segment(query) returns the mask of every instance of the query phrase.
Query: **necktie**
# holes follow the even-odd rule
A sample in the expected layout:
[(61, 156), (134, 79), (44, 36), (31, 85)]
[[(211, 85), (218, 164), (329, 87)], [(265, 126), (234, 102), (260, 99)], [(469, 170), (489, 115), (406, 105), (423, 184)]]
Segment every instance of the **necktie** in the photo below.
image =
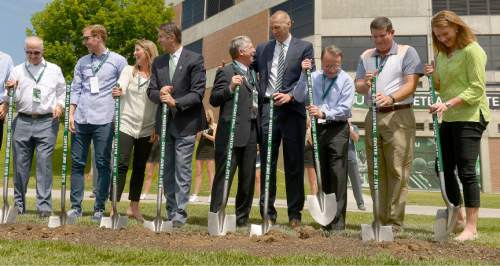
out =
[(279, 43), (280, 49), (279, 57), (278, 59), (277, 76), (275, 88), (275, 91), (280, 91), (278, 90), (282, 89), (282, 81), (285, 68), (285, 61), (284, 50), (285, 46), (283, 43)]
[(175, 59), (175, 55), (173, 54), (171, 54), (169, 60), (169, 73), (170, 81), (172, 82), (173, 80), (173, 76), (176, 68)]

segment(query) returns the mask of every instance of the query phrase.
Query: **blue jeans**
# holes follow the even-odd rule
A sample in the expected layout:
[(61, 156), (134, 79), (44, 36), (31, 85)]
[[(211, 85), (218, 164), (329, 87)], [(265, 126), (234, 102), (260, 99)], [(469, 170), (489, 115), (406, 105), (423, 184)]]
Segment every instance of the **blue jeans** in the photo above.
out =
[(71, 145), (71, 157), (72, 161), (71, 178), (71, 193), (70, 197), (72, 209), (82, 210), (81, 204), (83, 199), (84, 189), (84, 171), (91, 139), (94, 147), (97, 172), (93, 175), (97, 175), (96, 194), (94, 207), (94, 211), (105, 210), (105, 203), (109, 193), (110, 179), (111, 170), (110, 163), (113, 134), (113, 123), (101, 125), (85, 124), (79, 124), (75, 122), (76, 133), (72, 134)]

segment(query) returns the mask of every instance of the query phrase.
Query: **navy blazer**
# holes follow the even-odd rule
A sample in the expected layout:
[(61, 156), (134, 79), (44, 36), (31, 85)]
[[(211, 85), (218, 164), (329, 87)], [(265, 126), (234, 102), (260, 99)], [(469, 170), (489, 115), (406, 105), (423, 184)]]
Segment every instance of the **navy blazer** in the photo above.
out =
[[(170, 110), (168, 120), (168, 129), (172, 135), (181, 137), (193, 135), (207, 127), (207, 123), (202, 101), (204, 96), (206, 81), (206, 73), (203, 58), (201, 55), (183, 48), (176, 67), (172, 82), (169, 76), (169, 63), (170, 55), (166, 54), (156, 57), (153, 62), (150, 83), (147, 92), (149, 99), (155, 103), (160, 104), (160, 89), (166, 85), (173, 85), (173, 90), (172, 97), (177, 101), (176, 108)], [(160, 132), (161, 118), (161, 104), (157, 110), (156, 119), (156, 129), (158, 133)]]
[[(292, 37), (288, 49), (285, 60), (285, 71), (283, 75), (282, 88), (279, 92), (286, 93), (292, 92), (300, 77), (302, 70), (301, 64), (304, 59), (314, 59), (313, 47), (311, 43)], [(268, 42), (258, 45), (256, 51), (255, 60), (252, 66), (259, 74), (260, 83), (259, 90), (259, 98), (261, 103), (264, 98), (272, 65), (273, 54), (276, 44), (276, 40), (272, 40)], [(299, 113), (305, 117), (306, 113), (304, 103), (300, 103), (296, 101), (292, 101), (276, 108), (277, 115), (291, 111)]]

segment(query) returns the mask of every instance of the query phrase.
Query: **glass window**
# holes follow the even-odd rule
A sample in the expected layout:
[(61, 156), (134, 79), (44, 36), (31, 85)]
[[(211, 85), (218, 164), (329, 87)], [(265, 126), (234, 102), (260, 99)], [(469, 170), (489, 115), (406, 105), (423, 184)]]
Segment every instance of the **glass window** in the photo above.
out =
[(202, 54), (203, 50), (203, 43), (202, 39), (200, 39), (187, 45), (185, 45), (185, 48), (189, 50), (197, 53)]
[(453, 11), (459, 15), (491, 15), (500, 14), (500, 0), (432, 0), (433, 15), (442, 10), (449, 10)]
[(230, 7), (234, 5), (234, 0), (207, 0), (206, 3), (206, 18), (208, 18)]
[(290, 0), (283, 3), (273, 7), (270, 11), (271, 14), (276, 11), (281, 10), (285, 11), (291, 16), (292, 22), (291, 32), (293, 36), (298, 38), (302, 38), (310, 36), (314, 34), (314, 0)]
[(203, 0), (186, 0), (183, 2), (182, 11), (182, 29), (184, 30), (204, 20), (204, 15), (205, 1)]

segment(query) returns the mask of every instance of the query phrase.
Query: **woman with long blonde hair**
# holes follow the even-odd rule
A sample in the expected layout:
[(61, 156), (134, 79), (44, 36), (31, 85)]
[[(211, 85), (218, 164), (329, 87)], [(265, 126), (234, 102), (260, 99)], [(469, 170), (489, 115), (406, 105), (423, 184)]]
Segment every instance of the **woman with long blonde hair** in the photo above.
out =
[(120, 116), (120, 153), (118, 165), (118, 193), (117, 197), (119, 202), (124, 188), (126, 176), (128, 169), (130, 157), (133, 148), (133, 168), (130, 180), (129, 197), (130, 205), (126, 213), (131, 217), (143, 222), (143, 218), (139, 210), (139, 202), (144, 179), (145, 167), (153, 142), (157, 140), (155, 129), (155, 117), (157, 105), (150, 101), (147, 94), (151, 72), (151, 66), (154, 58), (159, 54), (156, 46), (152, 41), (146, 40), (139, 40), (135, 42), (134, 56), (136, 60), (135, 65), (125, 67), (122, 72), (118, 82), (119, 86), (113, 89), (112, 93), (113, 97), (121, 97)]
[[(425, 65), (425, 74), (432, 75), (435, 87), (439, 92), (442, 101), (434, 104), (430, 107), (430, 113), (438, 113), (442, 118), (440, 130), (446, 191), (448, 197), (452, 204), (458, 206), (465, 205), (465, 213), (461, 210), (455, 232), (461, 232), (455, 239), (459, 241), (474, 240), (477, 236), (477, 223), (480, 204), (480, 190), (475, 166), (479, 154), (481, 137), (491, 117), (486, 95), (486, 71), (487, 55), (477, 42), (474, 34), (471, 29), (458, 15), (451, 11), (445, 10), (434, 15), (431, 24), (432, 30), (433, 46), (436, 54), (435, 63)], [(463, 200), (455, 174), (455, 169), (459, 170), (458, 175), (463, 188)]]

